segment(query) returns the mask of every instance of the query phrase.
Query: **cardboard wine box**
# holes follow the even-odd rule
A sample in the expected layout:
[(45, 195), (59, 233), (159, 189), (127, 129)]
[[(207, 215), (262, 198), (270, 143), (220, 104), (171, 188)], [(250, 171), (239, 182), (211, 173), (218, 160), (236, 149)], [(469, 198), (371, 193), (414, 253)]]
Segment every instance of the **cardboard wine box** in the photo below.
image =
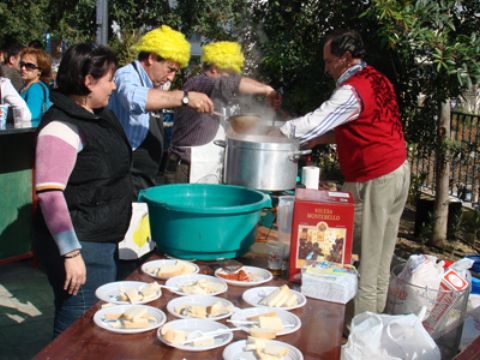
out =
[(350, 193), (317, 190), (298, 188), (295, 193), (295, 200), (292, 225), (291, 240), (291, 247), (289, 263), (289, 281), (300, 281), (300, 269), (310, 261), (319, 261), (324, 260), (342, 264), (351, 264), (354, 215), (354, 202)]

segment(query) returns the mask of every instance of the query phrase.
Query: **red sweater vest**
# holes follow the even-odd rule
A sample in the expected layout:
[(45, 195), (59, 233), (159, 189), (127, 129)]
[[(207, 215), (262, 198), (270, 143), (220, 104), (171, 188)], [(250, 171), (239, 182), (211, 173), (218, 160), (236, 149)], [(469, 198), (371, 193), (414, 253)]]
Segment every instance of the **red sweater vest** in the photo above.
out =
[(347, 84), (352, 86), (359, 97), (362, 108), (359, 118), (337, 127), (335, 131), (340, 167), (346, 181), (364, 182), (389, 173), (400, 167), (407, 158), (406, 149), (398, 105), (393, 87), (389, 80), (382, 74), (368, 66), (352, 76), (341, 85)]

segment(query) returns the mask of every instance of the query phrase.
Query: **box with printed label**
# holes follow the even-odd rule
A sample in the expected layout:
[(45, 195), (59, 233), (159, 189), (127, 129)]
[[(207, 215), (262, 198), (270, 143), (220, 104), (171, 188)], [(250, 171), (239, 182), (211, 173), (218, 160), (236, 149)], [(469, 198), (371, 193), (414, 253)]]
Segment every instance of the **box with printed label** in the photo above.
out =
[(342, 192), (322, 191), (310, 189), (297, 189), (295, 193), (295, 201), (292, 225), (289, 276), (289, 281), (300, 281), (300, 269), (311, 261), (320, 261), (324, 260), (341, 264), (351, 264), (354, 215), (354, 202), (350, 193)]

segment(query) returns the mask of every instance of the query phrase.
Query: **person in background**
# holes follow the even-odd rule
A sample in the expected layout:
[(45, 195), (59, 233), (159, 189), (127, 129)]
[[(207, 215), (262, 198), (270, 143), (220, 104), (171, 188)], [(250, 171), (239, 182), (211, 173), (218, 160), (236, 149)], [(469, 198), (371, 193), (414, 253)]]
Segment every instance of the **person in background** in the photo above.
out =
[[(167, 183), (194, 183), (201, 182), (220, 183), (222, 178), (223, 156), (224, 148), (214, 144), (214, 140), (225, 140), (224, 129), (219, 115), (199, 113), (189, 107), (179, 107), (175, 112), (171, 147), (165, 169), (165, 179)], [(270, 86), (249, 78), (240, 75), (244, 62), (244, 56), (238, 43), (226, 41), (220, 41), (205, 45), (202, 50), (202, 57), (203, 69), (202, 73), (189, 79), (182, 89), (187, 93), (194, 91), (204, 93), (214, 100), (217, 112), (226, 113), (232, 100), (241, 94), (263, 95), (278, 107), (280, 98), (276, 91)]]
[(340, 167), (345, 180), (342, 190), (351, 193), (355, 202), (354, 252), (360, 255), (359, 279), (358, 292), (354, 302), (355, 314), (367, 311), (380, 313), (384, 311), (389, 282), (390, 266), (395, 247), (400, 219), (407, 199), (410, 177), (410, 172), (398, 104), (393, 86), (388, 79), (363, 60), (366, 52), (362, 38), (357, 31), (345, 30), (329, 35), (326, 39), (323, 50), (325, 72), (336, 81), (336, 88), (331, 97), (313, 112), (287, 122), (280, 128), (282, 133), (288, 137), (295, 137), (302, 143), (336, 143)]
[(4, 60), (1, 66), (2, 71), (4, 75), (2, 75), (10, 80), (17, 91), (23, 86), (23, 81), (20, 72), (19, 61), (20, 63), (20, 53), (23, 48), (21, 44), (14, 40), (12, 40), (4, 46)]
[(40, 206), (35, 218), (35, 248), (41, 262), (46, 269), (49, 281), (54, 291), (55, 303), (54, 336), (58, 335), (96, 303), (95, 291), (99, 286), (116, 280), (117, 243), (123, 239), (128, 227), (131, 215), (131, 180), (130, 176), (131, 148), (117, 118), (107, 107), (109, 97), (115, 88), (113, 79), (116, 63), (115, 55), (108, 48), (79, 43), (68, 49), (60, 64), (57, 80), (58, 87), (51, 95), (53, 105), (44, 116), (38, 135), (36, 155), (35, 189)]
[(162, 86), (168, 82), (172, 82), (179, 69), (187, 66), (190, 58), (190, 45), (183, 34), (164, 25), (144, 35), (136, 46), (138, 54), (137, 60), (117, 70), (115, 76), (116, 90), (111, 97), (109, 106), (117, 116), (126, 133), (133, 151), (133, 162), (132, 171), (134, 191), (132, 194), (135, 201), (140, 189), (156, 185), (162, 183), (161, 168), (163, 153), (163, 128), (162, 117), (156, 114), (157, 110), (186, 106), (200, 112), (213, 112), (213, 102), (204, 94), (196, 92), (185, 92), (178, 90), (162, 91)]
[(28, 43), (27, 47), (31, 48), (42, 49), (42, 50), (44, 49), (43, 45), (41, 41), (37, 39), (34, 39)]
[(31, 121), (31, 114), (26, 103), (13, 86), (10, 80), (4, 77), (2, 72), (0, 68), (0, 104), (8, 104), (10, 109), (17, 108), (21, 109), (23, 114), (23, 121)]
[(24, 84), (19, 91), (22, 97), (26, 102), (32, 115), (32, 127), (38, 126), (43, 115), (51, 105), (49, 97), (50, 90), (48, 86), (51, 78), (51, 63), (50, 56), (44, 51), (40, 49), (30, 48), (26, 48), (21, 51), (19, 65), (21, 70), (21, 74)]

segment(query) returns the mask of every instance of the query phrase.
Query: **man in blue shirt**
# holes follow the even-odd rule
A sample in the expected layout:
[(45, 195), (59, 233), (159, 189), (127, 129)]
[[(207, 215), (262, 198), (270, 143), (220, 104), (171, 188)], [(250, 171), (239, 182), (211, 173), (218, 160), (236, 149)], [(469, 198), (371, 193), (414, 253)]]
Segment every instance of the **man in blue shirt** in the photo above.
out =
[(139, 190), (156, 185), (160, 183), (160, 167), (163, 154), (163, 125), (161, 116), (154, 113), (160, 109), (187, 106), (199, 112), (210, 114), (213, 110), (213, 104), (207, 95), (197, 92), (186, 92), (178, 90), (170, 91), (162, 91), (162, 86), (172, 81), (180, 67), (187, 67), (190, 57), (190, 45), (183, 34), (163, 24), (162, 26), (145, 34), (136, 46), (138, 54), (137, 60), (117, 70), (115, 77), (116, 90), (111, 96), (109, 106), (116, 115), (124, 129), (133, 151), (132, 177), (134, 189), (133, 196), (136, 200)]

